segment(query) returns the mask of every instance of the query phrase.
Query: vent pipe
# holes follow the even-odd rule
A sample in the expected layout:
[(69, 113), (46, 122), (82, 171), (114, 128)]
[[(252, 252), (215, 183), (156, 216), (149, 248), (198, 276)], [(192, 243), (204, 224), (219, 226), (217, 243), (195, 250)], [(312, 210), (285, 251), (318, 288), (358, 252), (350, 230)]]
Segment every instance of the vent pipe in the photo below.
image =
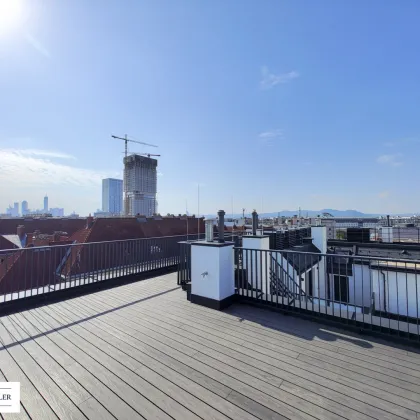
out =
[(252, 213), (252, 235), (256, 237), (258, 225), (258, 214), (255, 209)]
[(224, 210), (219, 210), (218, 213), (218, 237), (219, 235), (218, 241), (219, 243), (223, 243), (225, 242), (224, 237), (224, 232), (225, 224), (224, 220), (225, 212)]

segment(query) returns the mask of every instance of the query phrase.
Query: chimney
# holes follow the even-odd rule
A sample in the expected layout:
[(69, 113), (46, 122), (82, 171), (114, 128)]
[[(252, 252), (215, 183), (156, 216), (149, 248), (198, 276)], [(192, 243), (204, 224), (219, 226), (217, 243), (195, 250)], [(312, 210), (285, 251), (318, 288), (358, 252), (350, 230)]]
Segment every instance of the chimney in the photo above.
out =
[(17, 228), (17, 234), (19, 237), (21, 241), (24, 238), (25, 234), (25, 226), (23, 225), (18, 225)]
[(224, 210), (219, 210), (218, 213), (218, 237), (219, 235), (218, 241), (219, 243), (223, 243), (225, 242), (224, 237), (224, 229), (225, 227), (224, 222), (224, 218), (225, 214)]
[(313, 240), (313, 244), (322, 252), (320, 253), (326, 253), (327, 251), (327, 235), (326, 226), (312, 226), (311, 228), (311, 232)]
[(255, 236), (256, 236), (257, 231), (258, 227), (258, 214), (255, 209), (252, 213), (252, 235)]
[(90, 229), (93, 223), (94, 218), (93, 218), (90, 213), (89, 216), (87, 218), (86, 229)]

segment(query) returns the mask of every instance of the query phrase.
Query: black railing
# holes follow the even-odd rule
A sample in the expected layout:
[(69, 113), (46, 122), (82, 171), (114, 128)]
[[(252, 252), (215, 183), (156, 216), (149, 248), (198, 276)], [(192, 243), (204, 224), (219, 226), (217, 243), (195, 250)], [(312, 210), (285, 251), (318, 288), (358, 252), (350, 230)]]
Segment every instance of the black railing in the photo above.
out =
[(292, 251), (262, 250), (235, 248), (238, 263), (236, 265), (236, 289), (239, 300), (278, 309), (284, 312), (298, 313), (306, 317), (324, 319), (337, 323), (355, 327), (360, 330), (377, 332), (420, 342), (420, 261), (366, 257), (347, 255), (312, 253)]
[(339, 240), (357, 243), (385, 243), (420, 244), (420, 226), (406, 227), (393, 226), (391, 231), (384, 229), (384, 227), (350, 227), (330, 226), (326, 225), (328, 238), (334, 240)]
[[(44, 295), (71, 288), (123, 277), (145, 273), (164, 268), (177, 267), (180, 261), (179, 242), (187, 240), (187, 235), (91, 243), (75, 243), (68, 245), (45, 246), (6, 250), (0, 251), (0, 307), (13, 301), (39, 295)], [(198, 235), (188, 235), (189, 240), (197, 240)]]

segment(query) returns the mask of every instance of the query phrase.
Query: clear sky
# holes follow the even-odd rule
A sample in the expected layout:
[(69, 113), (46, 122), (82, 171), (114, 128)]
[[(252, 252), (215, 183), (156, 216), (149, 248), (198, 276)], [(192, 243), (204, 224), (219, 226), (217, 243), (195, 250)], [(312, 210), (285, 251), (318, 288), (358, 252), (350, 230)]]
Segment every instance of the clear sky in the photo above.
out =
[(101, 207), (101, 177), (122, 177), (123, 142), (111, 139), (111, 133), (158, 145), (158, 149), (133, 144), (129, 151), (160, 153), (158, 187), (159, 212), (184, 213), (187, 200), (189, 213), (197, 213), (197, 187), (200, 183), (200, 213), (214, 213), (220, 208), (237, 213), (243, 208), (267, 212), (298, 208), (317, 209), (323, 208), (356, 209), (366, 212), (420, 212), (418, 191), (420, 140), (420, 2), (416, 0), (283, 0), (0, 0), (0, 213), (10, 203), (27, 199), (31, 208), (41, 208), (43, 195), (48, 192), (51, 207), (58, 206), (84, 215)]

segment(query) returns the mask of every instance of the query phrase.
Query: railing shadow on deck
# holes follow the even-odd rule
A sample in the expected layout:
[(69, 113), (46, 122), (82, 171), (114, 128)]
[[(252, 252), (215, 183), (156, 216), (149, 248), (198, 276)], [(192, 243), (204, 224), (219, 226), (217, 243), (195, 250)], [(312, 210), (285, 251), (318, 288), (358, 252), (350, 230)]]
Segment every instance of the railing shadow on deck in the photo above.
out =
[[(313, 319), (304, 319), (285, 313), (280, 313), (276, 310), (271, 310), (266, 307), (259, 307), (254, 304), (241, 303), (237, 303), (223, 311), (237, 318), (240, 323), (248, 322), (295, 337), (309, 341), (313, 341), (317, 338), (322, 342), (326, 342), (330, 343), (340, 341), (344, 341), (350, 344), (366, 349), (374, 348), (375, 344), (409, 352), (420, 354), (420, 350), (418, 346), (415, 342), (403, 341), (402, 342), (394, 341), (377, 336), (370, 331), (365, 332), (361, 331), (355, 332), (353, 328), (347, 328), (344, 326), (337, 327), (322, 320), (319, 322)], [(366, 334), (366, 339), (360, 337), (362, 334)]]
[[(253, 305), (249, 305), (245, 304), (236, 304), (224, 311), (229, 314), (238, 318), (239, 322), (248, 321), (270, 329), (298, 337), (312, 342), (316, 337), (323, 341), (332, 342), (339, 340), (345, 341), (363, 348), (373, 348), (371, 343), (360, 338), (348, 331), (340, 331), (312, 320), (300, 319), (296, 317), (287, 315), (287, 313), (281, 314), (276, 311), (271, 311), (264, 307), (261, 309)], [(370, 336), (368, 341), (373, 341)], [(386, 341), (386, 345), (391, 344)]]
[[(18, 340), (10, 344), (4, 345), (0, 338), (0, 352), (12, 347), (25, 343), (61, 330), (66, 329), (71, 327), (91, 320), (107, 314), (112, 313), (117, 311), (134, 305), (166, 294), (174, 291), (179, 289), (179, 285), (175, 287), (155, 294), (139, 299), (134, 300), (125, 304), (118, 306), (112, 308), (95, 314), (79, 320), (61, 326), (35, 335), (31, 335), (30, 337), (20, 340)], [(37, 315), (32, 313), (35, 317)], [(2, 322), (0, 317), (0, 323)]]

